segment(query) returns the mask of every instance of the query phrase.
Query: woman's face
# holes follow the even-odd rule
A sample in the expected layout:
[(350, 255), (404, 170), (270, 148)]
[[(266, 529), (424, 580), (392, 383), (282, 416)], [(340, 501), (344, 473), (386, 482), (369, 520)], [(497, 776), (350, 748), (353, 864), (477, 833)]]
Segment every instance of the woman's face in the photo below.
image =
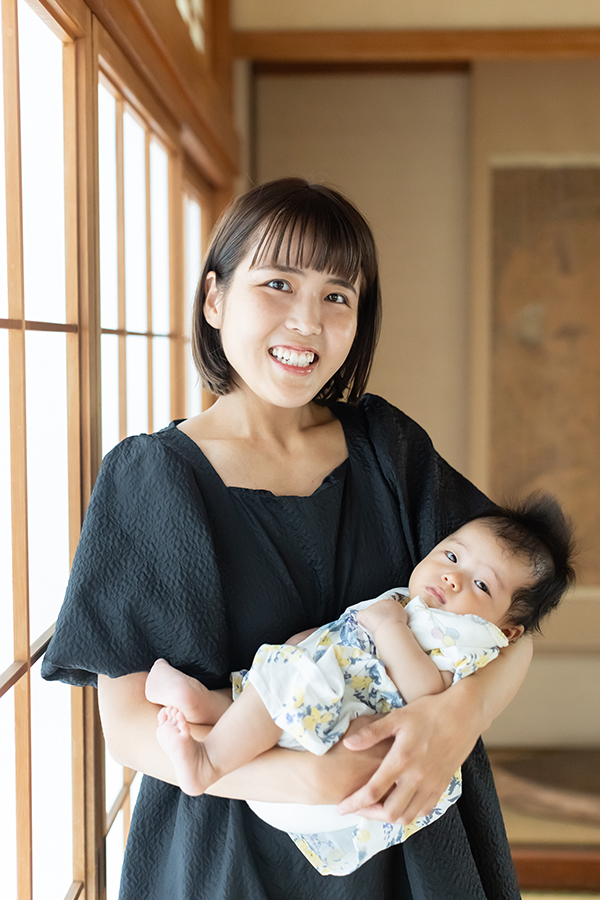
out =
[(330, 273), (288, 266), (281, 263), (251, 267), (254, 247), (238, 266), (226, 294), (218, 290), (214, 273), (208, 273), (204, 313), (209, 324), (220, 330), (224, 352), (235, 373), (235, 385), (242, 390), (249, 390), (271, 404), (286, 408), (295, 408), (310, 402), (341, 366), (349, 353), (356, 333), (359, 286)]

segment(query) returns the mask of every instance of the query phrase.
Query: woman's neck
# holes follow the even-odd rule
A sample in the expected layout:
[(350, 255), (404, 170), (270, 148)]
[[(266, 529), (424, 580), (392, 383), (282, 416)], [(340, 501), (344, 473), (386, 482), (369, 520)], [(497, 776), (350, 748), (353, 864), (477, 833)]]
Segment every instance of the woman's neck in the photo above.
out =
[(275, 494), (306, 495), (313, 493), (327, 475), (347, 457), (347, 449), (342, 425), (329, 409), (312, 404), (299, 408), (279, 408), (241, 398), (233, 392), (216, 400), (214, 405), (200, 415), (181, 424), (180, 429), (196, 442), (226, 485), (230, 486), (268, 490)]
[(221, 397), (201, 416), (207, 433), (217, 439), (233, 439), (251, 444), (258, 447), (265, 444), (271, 447), (278, 446), (282, 449), (293, 447), (302, 440), (308, 430), (331, 422), (333, 418), (332, 413), (325, 407), (320, 407), (313, 403), (298, 407), (289, 408), (276, 406), (253, 394), (248, 395), (240, 389), (236, 389), (229, 394)]

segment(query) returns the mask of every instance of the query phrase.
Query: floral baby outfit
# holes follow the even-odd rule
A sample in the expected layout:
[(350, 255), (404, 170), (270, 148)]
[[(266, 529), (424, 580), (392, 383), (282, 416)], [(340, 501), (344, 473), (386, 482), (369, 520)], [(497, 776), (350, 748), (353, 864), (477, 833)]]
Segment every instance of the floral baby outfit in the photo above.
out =
[[(250, 670), (232, 674), (234, 700), (238, 697), (248, 681), (254, 685), (274, 721), (284, 731), (278, 745), (322, 755), (345, 734), (351, 719), (359, 715), (381, 713), (404, 706), (404, 701), (379, 659), (373, 637), (357, 620), (357, 611), (390, 596), (402, 603), (407, 610), (410, 627), (418, 641), (440, 669), (454, 673), (453, 682), (477, 670), (495, 658), (508, 641), (498, 627), (475, 615), (458, 615), (443, 610), (431, 609), (418, 597), (408, 600), (406, 589), (400, 588), (351, 606), (335, 621), (319, 628), (298, 645), (262, 645), (257, 652)], [(340, 816), (334, 806), (311, 806), (250, 801), (249, 806), (268, 823), (287, 832), (308, 860), (321, 874), (345, 875), (353, 871), (378, 852), (400, 842), (441, 816), (461, 796), (461, 777), (459, 769), (433, 811), (407, 825), (384, 823), (354, 815)]]

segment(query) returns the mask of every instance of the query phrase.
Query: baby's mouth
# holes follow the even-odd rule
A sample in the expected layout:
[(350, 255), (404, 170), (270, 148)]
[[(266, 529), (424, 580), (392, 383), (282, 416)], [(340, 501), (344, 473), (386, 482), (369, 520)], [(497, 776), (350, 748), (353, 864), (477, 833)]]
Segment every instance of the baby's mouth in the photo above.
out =
[(318, 355), (312, 351), (299, 351), (284, 347), (273, 347), (268, 349), (269, 354), (279, 362), (283, 364), (300, 368), (307, 368), (314, 364), (318, 359)]
[(446, 605), (446, 601), (444, 593), (438, 588), (429, 586), (427, 588), (427, 592), (438, 600), (442, 605)]

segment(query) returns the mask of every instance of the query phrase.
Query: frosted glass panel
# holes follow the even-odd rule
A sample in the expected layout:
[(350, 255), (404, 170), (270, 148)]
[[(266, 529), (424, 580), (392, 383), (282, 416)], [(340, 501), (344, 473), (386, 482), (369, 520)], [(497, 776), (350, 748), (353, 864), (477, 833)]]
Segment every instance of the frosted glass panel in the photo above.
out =
[(0, 329), (0, 672), (4, 671), (13, 661), (12, 573), (12, 553), (10, 455), (9, 395), (8, 364), (8, 332)]
[[(190, 333), (192, 310), (195, 292), (201, 271), (201, 208), (197, 201), (188, 197), (186, 201), (186, 261), (185, 266), (186, 296), (186, 334)], [(201, 389), (197, 372), (193, 363), (189, 346), (186, 356), (187, 406), (187, 416), (195, 415), (201, 411)]]
[(0, 40), (0, 318), (8, 318), (7, 285), (7, 261), (6, 238), (6, 212), (5, 179), (4, 132), (3, 80), (2, 55), (2, 44)]
[(123, 785), (123, 767), (113, 760), (107, 749), (105, 755), (105, 805), (107, 813), (111, 809), (112, 805), (115, 801)]
[(20, 85), (21, 99), (21, 143), (24, 261), (25, 307), (26, 319), (64, 323), (66, 312), (65, 302), (64, 167), (62, 56), (62, 43), (23, 0), (18, 0)]
[(185, 243), (186, 319), (186, 331), (189, 335), (189, 327), (191, 320), (192, 308), (196, 289), (201, 272), (201, 208), (197, 201), (188, 197), (186, 201), (186, 213), (185, 222), (186, 226)]
[(124, 848), (123, 815), (121, 810), (115, 820), (108, 834), (106, 841), (107, 885), (107, 900), (117, 900), (119, 891), (120, 874), (122, 865)]
[(28, 331), (26, 336), (27, 452), (30, 603), (30, 625), (32, 642), (54, 622), (62, 601), (69, 573), (67, 403), (66, 358), (66, 335), (58, 333)]
[(153, 426), (155, 431), (167, 426), (171, 420), (170, 411), (170, 340), (166, 337), (154, 337), (153, 342)]
[(152, 330), (158, 334), (166, 334), (170, 333), (169, 282), (169, 227), (168, 156), (159, 144), (152, 140), (150, 147), (151, 205), (152, 292)]
[(188, 417), (199, 414), (202, 410), (202, 399), (201, 386), (198, 373), (193, 362), (191, 354), (190, 345), (187, 345), (186, 360), (187, 392), (187, 413)]
[(118, 268), (117, 245), (117, 183), (116, 160), (116, 100), (105, 87), (99, 85), (98, 101), (99, 129), (99, 193), (101, 321), (102, 328), (118, 329)]
[(148, 431), (148, 339), (140, 336), (128, 336), (126, 340), (127, 366), (127, 435), (136, 434)]
[(145, 132), (130, 114), (125, 113), (123, 121), (124, 159), (125, 254), (126, 308), (126, 328), (130, 331), (147, 332), (146, 231), (145, 164)]
[(103, 457), (119, 440), (119, 362), (118, 343), (119, 339), (117, 335), (103, 334), (101, 338), (102, 417), (102, 453)]
[(2, 900), (17, 900), (16, 876), (17, 859), (16, 840), (16, 807), (15, 784), (14, 707), (14, 692), (11, 690), (0, 699), (0, 808), (2, 812), (0, 816), (0, 870), (2, 882)]
[(32, 742), (33, 852), (33, 900), (63, 900), (73, 879), (73, 850), (71, 736), (70, 690), (64, 685), (42, 681), (39, 663), (31, 672)]

